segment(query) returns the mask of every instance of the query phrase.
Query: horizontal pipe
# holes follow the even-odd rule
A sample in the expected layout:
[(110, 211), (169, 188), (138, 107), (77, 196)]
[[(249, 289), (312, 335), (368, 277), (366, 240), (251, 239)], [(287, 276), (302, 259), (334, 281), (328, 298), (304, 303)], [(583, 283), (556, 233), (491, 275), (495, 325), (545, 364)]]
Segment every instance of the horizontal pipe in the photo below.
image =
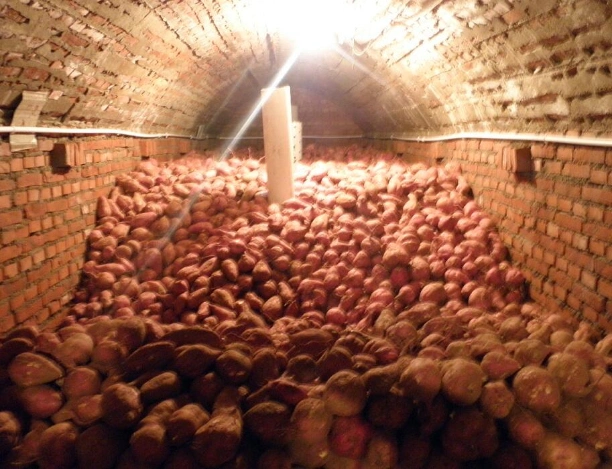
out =
[[(408, 137), (391, 135), (387, 136), (350, 135), (329, 136), (305, 135), (303, 139), (352, 139), (365, 138), (375, 140), (386, 140), (431, 143), (445, 141), (468, 139), (523, 141), (604, 147), (612, 147), (612, 138), (571, 136), (552, 134), (521, 133), (485, 132), (459, 132), (459, 133), (424, 136)], [(85, 128), (33, 127), (11, 126), (0, 126), (0, 134), (15, 133), (78, 135), (90, 135), (105, 134), (129, 136), (139, 138), (183, 138), (193, 140), (206, 140), (210, 139), (225, 140), (231, 140), (233, 137), (215, 137), (211, 136), (199, 137), (166, 133), (152, 134), (109, 128)], [(264, 139), (259, 135), (258, 137), (245, 137), (242, 139)]]
[[(212, 136), (196, 137), (177, 134), (152, 134), (109, 128), (76, 128), (40, 127), (8, 126), (0, 126), (0, 134), (12, 133), (51, 134), (76, 135), (91, 135), (104, 134), (121, 135), (142, 138), (171, 138), (169, 137), (203, 140), (211, 139), (218, 140), (232, 140), (236, 137), (216, 137)], [(302, 138), (309, 139), (348, 139), (365, 138), (364, 135), (321, 136), (309, 136), (307, 135)], [(263, 139), (263, 136), (244, 136), (242, 140)]]
[(612, 138), (586, 137), (577, 136), (573, 137), (561, 135), (549, 134), (521, 133), (483, 132), (461, 132), (459, 133), (438, 135), (423, 137), (404, 137), (391, 135), (387, 137), (372, 137), (378, 140), (387, 140), (417, 142), (429, 143), (454, 140), (469, 139), (503, 140), (514, 141), (531, 141), (538, 142), (603, 147), (612, 147)]
[(172, 137), (176, 138), (197, 139), (201, 140), (211, 138), (207, 137), (199, 138), (191, 136), (176, 134), (151, 134), (124, 130), (120, 129), (104, 128), (76, 128), (40, 127), (6, 126), (0, 126), (0, 134), (13, 133), (24, 134), (22, 133), (33, 134), (52, 134), (75, 135), (88, 135), (107, 134), (127, 136), (142, 138), (167, 138)]

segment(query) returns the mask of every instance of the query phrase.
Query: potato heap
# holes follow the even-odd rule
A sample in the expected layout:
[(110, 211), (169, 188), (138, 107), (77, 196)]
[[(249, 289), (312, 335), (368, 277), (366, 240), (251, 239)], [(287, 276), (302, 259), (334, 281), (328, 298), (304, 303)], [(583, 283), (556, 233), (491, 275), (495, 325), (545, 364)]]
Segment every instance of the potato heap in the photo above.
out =
[(551, 467), (591, 468), (612, 466), (612, 377), (608, 371), (612, 339), (600, 336), (590, 325), (542, 310), (525, 299), (524, 275), (509, 262), (507, 252), (490, 218), (470, 199), (470, 189), (456, 166), (411, 165), (368, 148), (309, 148), (296, 169), (296, 196), (280, 205), (267, 203), (264, 166), (246, 151), (225, 161), (194, 155), (167, 164), (143, 160), (135, 170), (119, 177), (111, 195), (98, 199), (98, 224), (88, 237), (89, 249), (81, 286), (66, 322), (57, 331), (42, 331), (33, 326), (20, 326), (0, 340), (0, 462), (0, 467), (83, 468), (372, 468)]

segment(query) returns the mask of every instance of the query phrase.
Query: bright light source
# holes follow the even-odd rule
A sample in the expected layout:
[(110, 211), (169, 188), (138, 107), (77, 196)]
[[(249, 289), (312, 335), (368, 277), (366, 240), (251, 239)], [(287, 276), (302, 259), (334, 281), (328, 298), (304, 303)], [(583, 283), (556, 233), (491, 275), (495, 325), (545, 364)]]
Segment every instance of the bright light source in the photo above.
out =
[(258, 9), (261, 16), (260, 20), (270, 29), (277, 31), (282, 35), (296, 43), (297, 47), (303, 50), (313, 50), (331, 48), (351, 38), (358, 24), (363, 23), (362, 12), (351, 2), (344, 0), (259, 0)]

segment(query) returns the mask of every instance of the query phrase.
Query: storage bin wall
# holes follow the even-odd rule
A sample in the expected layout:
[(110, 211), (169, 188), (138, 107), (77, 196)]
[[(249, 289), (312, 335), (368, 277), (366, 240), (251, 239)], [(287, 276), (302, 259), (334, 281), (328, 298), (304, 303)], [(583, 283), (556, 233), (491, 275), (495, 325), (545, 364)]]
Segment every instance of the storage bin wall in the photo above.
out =
[[(539, 142), (517, 142), (468, 139), (434, 144), (397, 142), (390, 146), (408, 158), (421, 158), (425, 155), (432, 160), (452, 161), (460, 164), (478, 202), (494, 219), (514, 262), (519, 265), (528, 278), (530, 296), (543, 307), (586, 319), (610, 332), (611, 328), (612, 246), (612, 150), (598, 147), (547, 144)], [(518, 148), (528, 148), (532, 159), (530, 171), (523, 173), (512, 173), (502, 168), (501, 162), (504, 151)]]
[[(519, 144), (529, 148), (540, 169), (519, 175), (504, 170), (499, 164), (504, 148), (516, 148), (516, 142), (484, 140), (459, 140), (439, 143), (377, 142), (381, 147), (410, 161), (422, 161), (432, 164), (442, 161), (459, 163), (474, 192), (474, 199), (493, 216), (514, 261), (527, 276), (530, 297), (545, 308), (583, 319), (610, 331), (612, 301), (610, 287), (612, 283), (612, 203), (611, 198), (612, 152), (604, 148), (536, 143)], [(77, 139), (83, 159), (80, 165), (70, 168), (52, 168), (51, 151), (68, 139), (42, 137), (37, 149), (11, 155), (7, 141), (1, 144), (0, 194), (2, 219), (0, 256), (2, 283), (0, 287), (0, 323), (4, 332), (19, 324), (34, 323), (51, 327), (61, 321), (78, 283), (86, 249), (85, 236), (95, 225), (95, 206), (98, 195), (108, 195), (115, 182), (115, 175), (131, 170), (142, 158), (153, 157), (161, 161), (183, 155), (192, 149), (205, 150), (205, 144), (182, 139), (135, 139), (129, 138)], [(373, 140), (361, 140), (362, 145), (373, 144)]]
[[(42, 137), (36, 149), (11, 154), (9, 143), (5, 140), (0, 143), (0, 235), (2, 240), (0, 250), (0, 330), (4, 333), (20, 324), (32, 323), (53, 328), (66, 314), (65, 306), (70, 302), (75, 288), (78, 284), (86, 250), (86, 234), (95, 226), (95, 212), (97, 196), (108, 194), (115, 183), (115, 176), (130, 170), (144, 157), (152, 156), (162, 161), (171, 157), (177, 157), (192, 149), (192, 143), (188, 140), (166, 139), (153, 141), (127, 138), (111, 138), (82, 140), (73, 140)], [(51, 163), (53, 150), (68, 144), (78, 147), (78, 161), (74, 167), (54, 167)], [(194, 143), (193, 148), (202, 148)]]

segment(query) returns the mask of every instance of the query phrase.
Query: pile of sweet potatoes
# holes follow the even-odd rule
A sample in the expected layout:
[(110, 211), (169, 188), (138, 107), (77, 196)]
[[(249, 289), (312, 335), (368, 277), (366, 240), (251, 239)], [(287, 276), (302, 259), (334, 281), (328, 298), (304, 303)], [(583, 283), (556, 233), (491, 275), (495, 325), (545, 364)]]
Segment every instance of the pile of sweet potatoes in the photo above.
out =
[(296, 169), (296, 197), (281, 205), (268, 205), (265, 196), (265, 177), (257, 159), (234, 157), (224, 162), (192, 158), (162, 165), (146, 160), (137, 170), (121, 176), (109, 198), (99, 199), (97, 227), (91, 232), (82, 288), (65, 323), (54, 332), (21, 325), (0, 341), (0, 467), (284, 468), (556, 467), (605, 468), (612, 463), (612, 376), (608, 371), (612, 341), (587, 324), (544, 311), (524, 300), (524, 277), (507, 261), (505, 250), (489, 218), (469, 199), (469, 189), (456, 167), (411, 166), (372, 151), (352, 148), (323, 151), (311, 148)]

